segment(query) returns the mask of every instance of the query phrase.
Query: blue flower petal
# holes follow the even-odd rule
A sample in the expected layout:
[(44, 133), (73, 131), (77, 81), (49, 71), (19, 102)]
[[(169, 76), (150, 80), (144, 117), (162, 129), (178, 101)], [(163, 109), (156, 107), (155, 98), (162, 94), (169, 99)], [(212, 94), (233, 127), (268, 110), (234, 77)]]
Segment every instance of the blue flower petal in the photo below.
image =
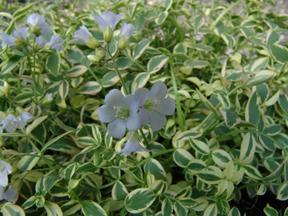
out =
[(18, 197), (17, 193), (13, 187), (11, 186), (9, 186), (7, 190), (4, 193), (3, 191), (2, 198), (3, 199), (7, 201), (12, 202), (13, 202), (13, 203), (17, 201), (17, 197)]
[(113, 108), (106, 105), (102, 105), (104, 106), (99, 107), (97, 111), (98, 112), (98, 116), (100, 121), (106, 123), (113, 121), (115, 118), (115, 112)]
[(122, 138), (124, 136), (126, 129), (126, 123), (125, 121), (120, 119), (117, 119), (115, 120), (110, 123), (109, 122), (108, 128), (108, 132), (112, 137), (117, 138)]
[(169, 98), (166, 98), (160, 102), (157, 106), (156, 110), (165, 115), (173, 115), (175, 111), (175, 101), (172, 99), (168, 97)]
[(127, 120), (127, 129), (130, 131), (134, 131), (140, 128), (141, 126), (141, 119), (139, 115), (138, 114), (130, 116)]
[(116, 106), (123, 105), (121, 106), (125, 105), (125, 98), (121, 91), (120, 91), (117, 89), (112, 89), (105, 97), (105, 103), (109, 106)]
[(45, 46), (48, 42), (43, 36), (40, 36), (36, 38), (36, 43), (39, 47), (44, 48)]
[(149, 122), (151, 126), (153, 132), (157, 131), (161, 129), (165, 126), (166, 122), (166, 118), (165, 115), (162, 114), (158, 112), (152, 111), (149, 114)]
[(92, 35), (88, 29), (84, 26), (81, 26), (74, 34), (74, 39), (76, 39), (79, 43), (86, 44), (87, 44), (89, 40), (92, 36)]
[(50, 40), (48, 44), (50, 48), (58, 51), (62, 50), (63, 48), (64, 41), (63, 40), (59, 35), (53, 35)]
[(156, 82), (152, 87), (150, 91), (150, 97), (153, 97), (159, 100), (165, 98), (165, 97), (167, 93), (167, 89), (166, 85), (162, 82)]
[(143, 147), (141, 146), (138, 140), (134, 138), (130, 138), (125, 144), (124, 148), (122, 149), (120, 153), (123, 155), (125, 155), (136, 152), (148, 151)]
[(121, 27), (120, 34), (120, 35), (128, 39), (133, 33), (134, 31), (134, 26), (131, 24), (126, 24), (126, 23)]
[(2, 35), (2, 48), (5, 48), (6, 46), (11, 47), (15, 46), (15, 38), (13, 36), (9, 35), (7, 35), (7, 34), (3, 32)]
[(122, 14), (116, 14), (110, 11), (106, 11), (104, 12), (103, 12), (99, 15), (95, 15), (94, 17), (99, 26), (101, 30), (104, 30), (110, 27), (113, 30), (121, 19), (122, 18)]
[(17, 29), (13, 32), (13, 33), (12, 35), (17, 39), (25, 40), (28, 36), (28, 28), (24, 27), (22, 27)]

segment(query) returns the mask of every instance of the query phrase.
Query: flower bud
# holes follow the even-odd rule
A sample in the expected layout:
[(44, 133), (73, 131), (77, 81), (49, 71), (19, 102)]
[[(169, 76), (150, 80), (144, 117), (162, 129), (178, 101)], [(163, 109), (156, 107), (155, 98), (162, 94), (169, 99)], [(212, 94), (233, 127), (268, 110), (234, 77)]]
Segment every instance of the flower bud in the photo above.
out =
[(99, 46), (99, 42), (93, 37), (90, 37), (86, 44), (89, 48), (95, 49), (96, 48)]
[(127, 38), (123, 37), (121, 37), (118, 42), (118, 48), (121, 49), (125, 49), (127, 47), (128, 43), (128, 42)]
[(113, 32), (111, 28), (109, 27), (110, 28), (106, 28), (103, 34), (104, 34), (104, 38), (105, 42), (109, 43), (112, 39), (113, 35)]

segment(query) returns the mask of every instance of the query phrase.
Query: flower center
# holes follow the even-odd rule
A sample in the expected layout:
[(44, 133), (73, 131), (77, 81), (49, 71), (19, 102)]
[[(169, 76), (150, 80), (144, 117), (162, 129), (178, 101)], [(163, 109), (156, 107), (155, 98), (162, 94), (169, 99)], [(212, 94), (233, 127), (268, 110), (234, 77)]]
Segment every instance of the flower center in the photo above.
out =
[(122, 119), (127, 119), (129, 117), (130, 113), (130, 112), (129, 108), (125, 107), (116, 107), (116, 117)]
[(147, 110), (152, 110), (156, 103), (152, 100), (151, 99), (147, 99), (144, 103), (144, 108)]

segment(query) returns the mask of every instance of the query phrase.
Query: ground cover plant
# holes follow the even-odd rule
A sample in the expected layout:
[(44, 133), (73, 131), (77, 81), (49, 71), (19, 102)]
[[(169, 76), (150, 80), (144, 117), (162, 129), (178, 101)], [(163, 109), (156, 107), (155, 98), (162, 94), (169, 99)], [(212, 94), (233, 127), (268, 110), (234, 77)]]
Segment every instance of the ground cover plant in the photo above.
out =
[(104, 215), (189, 216), (288, 215), (288, 56), (287, 39), (288, 15), (273, 10), (274, 1), (249, 0), (227, 1), (174, 0), (142, 1), (73, 0), (1, 1), (0, 5), (0, 28), (1, 38), (0, 61), (0, 210), (3, 216), (42, 215), (55, 216), (68, 215), (100, 216)]

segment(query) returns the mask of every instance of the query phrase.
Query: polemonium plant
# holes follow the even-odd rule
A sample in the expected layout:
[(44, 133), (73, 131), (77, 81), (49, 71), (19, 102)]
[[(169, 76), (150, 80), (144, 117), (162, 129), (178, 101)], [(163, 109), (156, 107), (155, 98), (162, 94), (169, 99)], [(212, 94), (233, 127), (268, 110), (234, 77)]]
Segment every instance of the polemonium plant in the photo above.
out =
[(119, 90), (113, 89), (105, 97), (105, 104), (98, 109), (98, 114), (100, 122), (109, 123), (108, 128), (108, 133), (113, 137), (118, 138), (122, 138), (126, 131), (126, 127), (130, 131), (134, 131), (140, 128), (141, 124), (140, 119), (138, 112), (138, 103), (136, 99), (132, 95), (124, 96)]
[(5, 118), (0, 121), (0, 131), (1, 133), (5, 130), (10, 133), (12, 133), (16, 131), (18, 129), (23, 129), (26, 125), (33, 117), (30, 113), (26, 112), (23, 112), (17, 117), (11, 114), (8, 114)]

